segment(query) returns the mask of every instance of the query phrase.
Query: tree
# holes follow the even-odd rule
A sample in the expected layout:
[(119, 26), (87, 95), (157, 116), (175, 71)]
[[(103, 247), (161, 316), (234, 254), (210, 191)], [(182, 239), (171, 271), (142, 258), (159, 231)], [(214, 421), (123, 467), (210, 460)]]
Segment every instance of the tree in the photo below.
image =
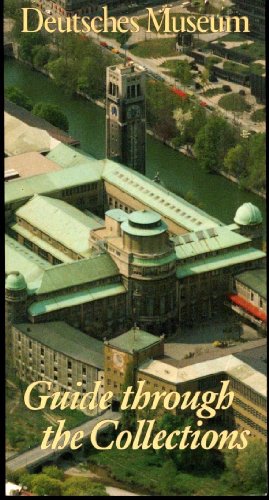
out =
[(174, 74), (175, 78), (179, 79), (182, 84), (184, 88), (189, 85), (191, 84), (193, 78), (190, 66), (187, 60), (182, 60), (177, 63), (176, 68)]
[(64, 478), (64, 474), (63, 470), (54, 465), (50, 465), (42, 468), (42, 473), (46, 474), (48, 477), (60, 480), (63, 480)]
[(36, 104), (33, 109), (33, 114), (42, 118), (46, 120), (53, 125), (65, 131), (68, 131), (69, 125), (68, 120), (66, 116), (57, 105), (55, 105), (44, 103), (41, 102)]
[(52, 76), (57, 86), (62, 87), (64, 91), (67, 95), (71, 95), (75, 93), (77, 89), (79, 71), (80, 59), (74, 60), (71, 58), (66, 60), (64, 56), (58, 58), (47, 63), (47, 68), (49, 72)]
[(110, 496), (106, 492), (104, 484), (97, 483), (92, 481), (88, 478), (82, 477), (71, 477), (66, 479), (63, 485), (63, 496)]
[(213, 113), (207, 120), (205, 126), (200, 129), (196, 137), (194, 148), (195, 155), (203, 168), (209, 171), (217, 171), (223, 168), (224, 163), (224, 159), (229, 149), (235, 146), (238, 134), (237, 130), (223, 118)]
[(241, 482), (244, 489), (249, 490), (254, 493), (263, 494), (267, 492), (267, 478), (266, 461), (267, 457), (265, 444), (258, 439), (253, 438), (252, 440), (249, 440), (247, 447), (239, 452), (236, 461), (236, 468)]
[(241, 142), (236, 145), (228, 151), (224, 161), (224, 166), (227, 171), (238, 178), (243, 186), (250, 187), (261, 190), (265, 190), (266, 176), (266, 138), (264, 133), (258, 133), (253, 135), (248, 139), (241, 139)]
[(62, 494), (62, 482), (57, 479), (51, 478), (45, 474), (42, 473), (35, 475), (34, 476), (31, 482), (31, 491), (39, 496), (61, 496)]
[(26, 33), (22, 34), (25, 35), (19, 39), (19, 54), (22, 59), (31, 63), (33, 63), (34, 51), (36, 46), (43, 46), (45, 42), (44, 36), (39, 32), (35, 32), (37, 33)]
[(10, 86), (5, 89), (5, 97), (10, 101), (28, 110), (29, 111), (31, 111), (33, 107), (32, 102), (23, 92), (20, 88), (14, 86)]
[(206, 110), (201, 105), (196, 105), (191, 111), (191, 115), (190, 119), (186, 120), (184, 123), (184, 128), (182, 134), (182, 142), (185, 144), (194, 144), (197, 135), (199, 131), (206, 123), (207, 119)]
[(43, 68), (48, 62), (50, 58), (51, 54), (50, 49), (46, 46), (41, 46), (37, 45), (33, 50), (33, 64), (39, 68)]
[(200, 78), (202, 86), (205, 88), (207, 87), (209, 82), (209, 78), (210, 74), (209, 73), (209, 69), (207, 68), (206, 67), (202, 73), (201, 72)]

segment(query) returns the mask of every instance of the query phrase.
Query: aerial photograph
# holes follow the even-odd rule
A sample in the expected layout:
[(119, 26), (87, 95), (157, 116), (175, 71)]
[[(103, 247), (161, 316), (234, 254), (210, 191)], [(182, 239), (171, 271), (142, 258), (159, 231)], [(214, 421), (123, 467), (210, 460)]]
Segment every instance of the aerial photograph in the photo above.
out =
[(3, 17), (4, 69), (5, 356), (5, 496), (267, 496), (267, 352), (266, 195), (266, 103), (265, 0), (173, 0), (163, 5), (160, 0), (4, 0)]

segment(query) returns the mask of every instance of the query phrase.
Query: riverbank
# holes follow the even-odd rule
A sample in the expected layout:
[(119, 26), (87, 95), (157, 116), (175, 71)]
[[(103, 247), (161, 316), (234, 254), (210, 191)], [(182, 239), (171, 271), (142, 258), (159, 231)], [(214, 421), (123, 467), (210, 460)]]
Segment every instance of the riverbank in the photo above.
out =
[[(193, 150), (189, 147), (179, 147), (175, 146), (171, 140), (164, 140), (159, 136), (151, 129), (147, 128), (147, 134), (163, 144), (168, 147), (179, 153), (192, 159), (196, 159)], [(239, 179), (232, 175), (228, 174), (224, 170), (218, 171), (216, 169), (216, 174), (225, 177), (227, 180), (236, 184), (242, 189), (246, 191), (254, 194), (265, 200), (266, 198), (266, 193), (257, 190), (253, 188), (247, 187), (241, 187)], [(53, 76), (46, 70), (21, 59), (18, 54), (18, 44), (14, 44), (13, 57), (21, 63), (26, 65), (32, 70), (40, 73), (49, 78), (53, 80)], [(95, 99), (86, 93), (80, 91), (76, 91), (76, 95), (86, 100), (103, 109), (105, 109), (105, 102), (99, 99)]]

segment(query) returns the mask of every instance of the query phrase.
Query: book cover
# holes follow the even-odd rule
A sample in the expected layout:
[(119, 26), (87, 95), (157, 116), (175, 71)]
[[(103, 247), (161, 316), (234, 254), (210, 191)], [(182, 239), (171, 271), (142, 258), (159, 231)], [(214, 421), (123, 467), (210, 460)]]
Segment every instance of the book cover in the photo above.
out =
[(267, 328), (265, 200), (265, 1), (221, 0), (173, 1), (165, 5), (153, 0), (132, 2), (84, 0), (4, 0), (5, 109), (4, 113), (5, 269), (6, 431), (6, 496), (266, 496), (266, 338)]

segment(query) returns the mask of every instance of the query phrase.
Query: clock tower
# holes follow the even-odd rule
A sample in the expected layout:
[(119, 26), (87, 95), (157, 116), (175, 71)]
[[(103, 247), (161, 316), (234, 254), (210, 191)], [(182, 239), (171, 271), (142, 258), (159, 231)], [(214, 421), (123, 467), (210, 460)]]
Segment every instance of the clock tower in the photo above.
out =
[(146, 134), (145, 111), (145, 73), (142, 68), (132, 63), (126, 64), (122, 64), (108, 67), (106, 79), (106, 154), (107, 158), (117, 161), (143, 174), (145, 173), (145, 140)]

